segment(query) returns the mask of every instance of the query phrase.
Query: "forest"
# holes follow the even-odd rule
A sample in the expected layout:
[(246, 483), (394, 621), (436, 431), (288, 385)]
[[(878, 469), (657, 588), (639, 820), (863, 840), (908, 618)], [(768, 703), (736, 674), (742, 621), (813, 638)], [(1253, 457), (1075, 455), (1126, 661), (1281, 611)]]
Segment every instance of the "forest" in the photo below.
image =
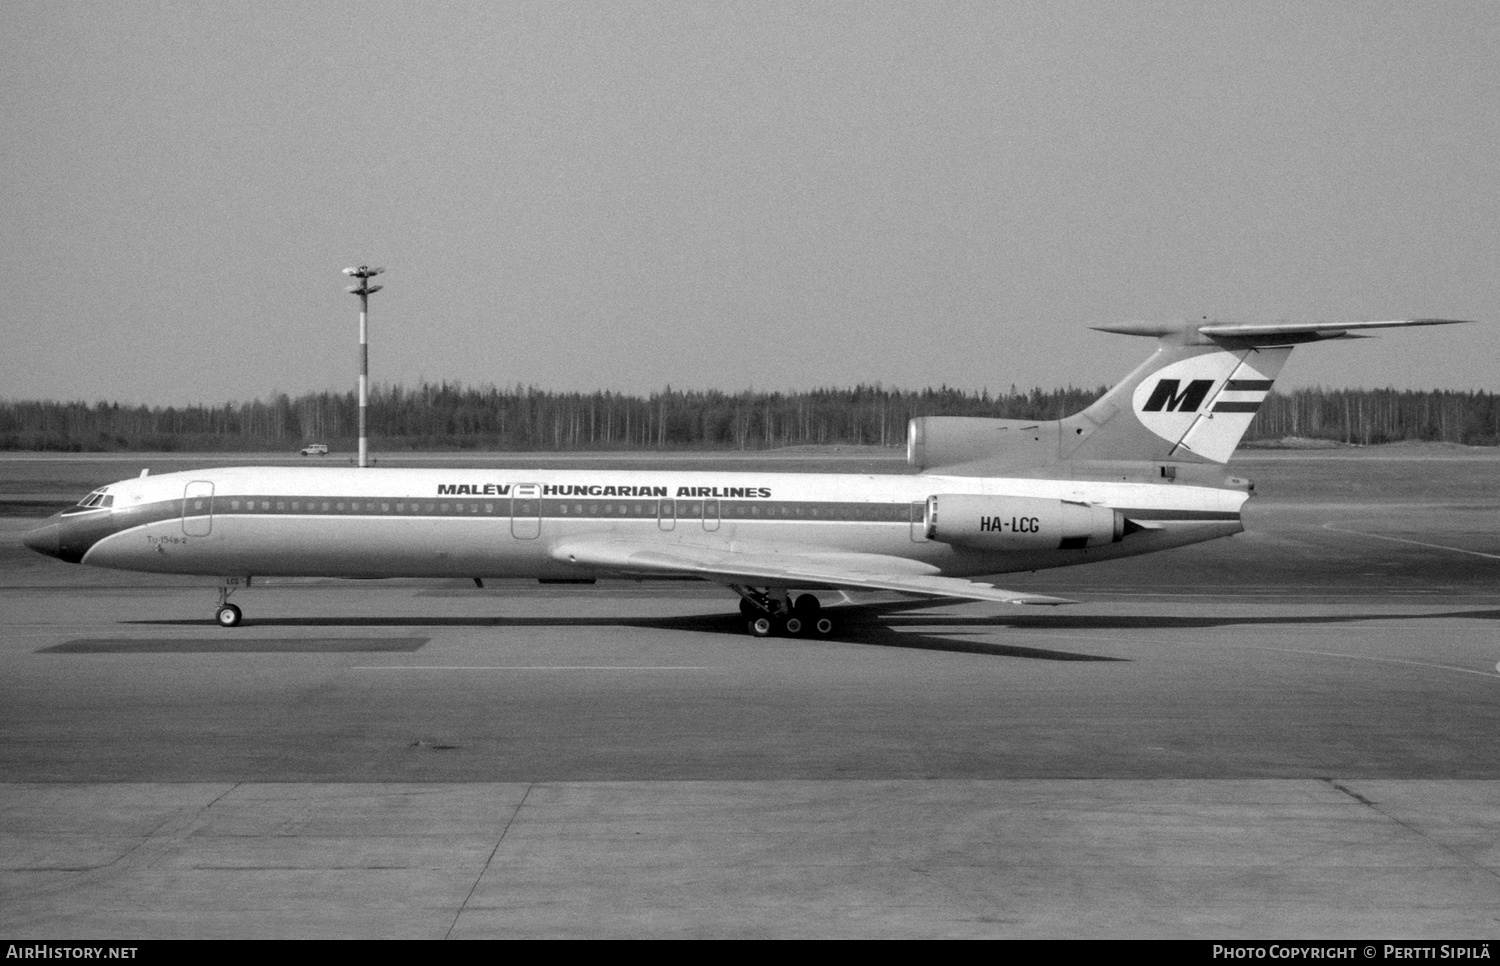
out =
[[(943, 387), (913, 391), (870, 386), (791, 392), (664, 390), (644, 396), (606, 392), (563, 393), (522, 386), (506, 389), (426, 382), (414, 388), (383, 386), (372, 390), (368, 411), (370, 446), (375, 451), (446, 450), (759, 450), (802, 445), (904, 446), (908, 419), (926, 415), (984, 416), (1021, 419), (1055, 419), (1078, 411), (1102, 395), (1108, 387), (1017, 390), (996, 394)], [(310, 442), (328, 443), (335, 451), (353, 450), (358, 434), (357, 398), (351, 393), (278, 394), (270, 399), (214, 405), (152, 407), (103, 402), (0, 401), (0, 450), (67, 451), (293, 451)], [(1316, 388), (1269, 394), (1246, 435), (1247, 444), (1264, 443), (1296, 438), (1363, 446), (1416, 439), (1493, 447), (1500, 439), (1500, 399), (1488, 392)]]

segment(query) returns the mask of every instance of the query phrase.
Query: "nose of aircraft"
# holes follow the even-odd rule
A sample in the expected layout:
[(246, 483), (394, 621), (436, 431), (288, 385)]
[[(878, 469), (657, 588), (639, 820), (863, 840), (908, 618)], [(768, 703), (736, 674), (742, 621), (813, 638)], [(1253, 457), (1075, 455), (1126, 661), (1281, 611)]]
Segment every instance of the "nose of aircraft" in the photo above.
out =
[(41, 526), (26, 532), (22, 537), (22, 541), (25, 546), (35, 551), (54, 557), (61, 557), (61, 535), (62, 525), (55, 520), (50, 520)]

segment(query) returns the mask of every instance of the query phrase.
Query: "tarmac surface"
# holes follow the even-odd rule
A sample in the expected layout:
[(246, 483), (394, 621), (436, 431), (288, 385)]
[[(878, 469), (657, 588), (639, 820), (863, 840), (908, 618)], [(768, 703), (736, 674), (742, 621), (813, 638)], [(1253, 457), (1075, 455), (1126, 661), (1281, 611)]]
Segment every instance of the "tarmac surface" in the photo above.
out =
[[(0, 936), (46, 939), (197, 937), (1099, 937), (1500, 939), (1500, 454), (1483, 450), (1391, 447), (1314, 453), (1248, 453), (1230, 471), (1258, 481), (1244, 535), (1134, 560), (1002, 578), (999, 585), (1083, 600), (1056, 610), (965, 604), (856, 620), (837, 641), (747, 637), (731, 596), (706, 584), (605, 582), (591, 588), (523, 583), (268, 581), (236, 594), (246, 623), (230, 631), (213, 624), (214, 581), (82, 569), (28, 552), (18, 538), (36, 517), (0, 515)], [(139, 471), (125, 460), (0, 461), (0, 493), (17, 511)]]

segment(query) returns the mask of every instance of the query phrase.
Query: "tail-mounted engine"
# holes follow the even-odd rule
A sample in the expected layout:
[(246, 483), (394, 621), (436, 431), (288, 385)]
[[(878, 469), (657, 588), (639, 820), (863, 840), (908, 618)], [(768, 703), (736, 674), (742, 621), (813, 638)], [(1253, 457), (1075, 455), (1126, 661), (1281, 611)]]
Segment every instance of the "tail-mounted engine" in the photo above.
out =
[(929, 539), (968, 549), (1001, 551), (1079, 549), (1120, 541), (1133, 528), (1119, 511), (1103, 506), (1042, 498), (952, 494), (941, 494), (928, 497), (925, 513), (926, 534)]

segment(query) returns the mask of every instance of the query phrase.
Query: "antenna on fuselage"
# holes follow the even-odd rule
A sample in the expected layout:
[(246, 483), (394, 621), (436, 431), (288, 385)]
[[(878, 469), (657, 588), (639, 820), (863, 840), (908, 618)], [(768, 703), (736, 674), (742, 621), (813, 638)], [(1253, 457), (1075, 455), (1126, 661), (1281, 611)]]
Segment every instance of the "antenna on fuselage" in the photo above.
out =
[(369, 279), (383, 272), (384, 268), (363, 266), (345, 268), (343, 274), (360, 280), (358, 284), (345, 287), (347, 291), (360, 297), (361, 303), (359, 322), (359, 355), (360, 367), (359, 376), (358, 427), (359, 431), (358, 452), (358, 467), (367, 467), (368, 440), (367, 434), (368, 362), (368, 298), (384, 286), (369, 284)]

